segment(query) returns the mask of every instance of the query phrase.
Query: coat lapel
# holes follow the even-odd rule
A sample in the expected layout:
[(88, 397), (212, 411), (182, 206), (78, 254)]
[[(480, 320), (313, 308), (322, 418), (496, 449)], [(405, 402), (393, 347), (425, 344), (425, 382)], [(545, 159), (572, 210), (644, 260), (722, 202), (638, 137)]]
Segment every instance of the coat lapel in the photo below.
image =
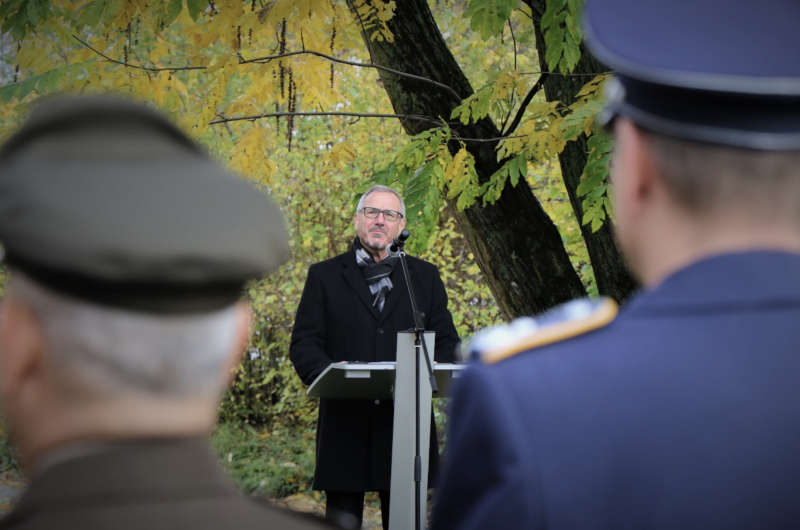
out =
[(342, 274), (348, 286), (356, 292), (359, 298), (371, 314), (376, 320), (380, 320), (380, 314), (372, 305), (372, 297), (366, 282), (362, 274), (355, 261), (354, 252), (351, 251), (343, 256), (342, 263)]
[[(387, 297), (383, 310), (379, 315), (379, 323), (384, 320), (396, 309), (400, 301), (408, 298), (407, 288), (403, 274), (401, 263), (398, 260), (390, 277), (393, 286)], [(412, 277), (413, 283), (413, 272), (409, 263), (409, 273)], [(410, 301), (407, 305), (410, 307)], [(410, 308), (409, 310), (409, 319), (410, 317)]]

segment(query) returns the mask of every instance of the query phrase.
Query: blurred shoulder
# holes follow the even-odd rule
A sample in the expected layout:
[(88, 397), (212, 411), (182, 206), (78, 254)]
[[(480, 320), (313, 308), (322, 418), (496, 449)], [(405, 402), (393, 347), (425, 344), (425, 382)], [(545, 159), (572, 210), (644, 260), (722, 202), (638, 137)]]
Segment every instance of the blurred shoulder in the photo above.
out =
[(495, 365), (507, 359), (518, 357), (529, 352), (533, 352), (545, 346), (563, 343), (605, 327), (615, 319), (618, 313), (618, 306), (612, 298), (588, 298), (571, 301), (556, 307), (536, 317), (524, 317), (516, 319), (510, 323), (492, 327), (481, 331), (468, 343), (466, 350), (468, 357), (478, 361), (484, 365)]

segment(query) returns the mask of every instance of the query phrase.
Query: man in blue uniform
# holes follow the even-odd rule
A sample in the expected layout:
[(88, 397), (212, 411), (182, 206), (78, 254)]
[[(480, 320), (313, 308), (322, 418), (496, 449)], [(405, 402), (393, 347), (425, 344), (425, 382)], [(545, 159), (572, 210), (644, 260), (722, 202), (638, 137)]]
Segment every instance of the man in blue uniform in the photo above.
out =
[(616, 315), (613, 302), (575, 303), (562, 309), (555, 323), (530, 319), (479, 336), (473, 343), (480, 360), (466, 371), (453, 397), (448, 450), (434, 510), (433, 527), (438, 530), (450, 528), (790, 528), (800, 524), (800, 506), (795, 493), (800, 483), (800, 402), (796, 391), (800, 377), (800, 63), (797, 58), (800, 2), (769, 0), (757, 4), (701, 0), (692, 3), (631, 0), (588, 1), (585, 14), (586, 40), (597, 57), (615, 70), (607, 112), (616, 140), (612, 173), (618, 242), (645, 289)]

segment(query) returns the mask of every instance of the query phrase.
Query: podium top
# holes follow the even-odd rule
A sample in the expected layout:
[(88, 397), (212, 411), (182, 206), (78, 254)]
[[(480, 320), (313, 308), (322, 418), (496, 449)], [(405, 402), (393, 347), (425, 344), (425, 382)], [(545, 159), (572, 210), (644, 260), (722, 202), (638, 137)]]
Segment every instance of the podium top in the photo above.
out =
[[(394, 391), (396, 362), (350, 363), (342, 361), (328, 365), (311, 384), (306, 391), (307, 396), (314, 397), (336, 399), (392, 399)], [(442, 397), (447, 396), (452, 379), (456, 378), (467, 365), (450, 363), (434, 363), (433, 368), (439, 390), (433, 397)]]

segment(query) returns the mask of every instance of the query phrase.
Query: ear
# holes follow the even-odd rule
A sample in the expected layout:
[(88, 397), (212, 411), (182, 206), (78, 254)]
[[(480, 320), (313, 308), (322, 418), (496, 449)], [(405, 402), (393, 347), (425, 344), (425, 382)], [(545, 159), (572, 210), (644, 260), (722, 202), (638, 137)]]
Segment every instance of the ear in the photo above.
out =
[(235, 369), (241, 361), (242, 356), (249, 341), (253, 319), (250, 305), (246, 302), (238, 302), (236, 309), (236, 321), (235, 342), (226, 364), (226, 382), (225, 387), (228, 388), (232, 383), (235, 376)]
[(649, 206), (658, 180), (649, 145), (643, 133), (633, 122), (625, 118), (621, 117), (616, 120), (615, 127), (614, 174), (613, 180), (618, 203), (624, 203), (633, 213)]
[(13, 396), (19, 396), (20, 392), (32, 379), (42, 374), (44, 342), (39, 319), (27, 305), (12, 296), (7, 296), (0, 307), (0, 386), (4, 399), (14, 399)]

